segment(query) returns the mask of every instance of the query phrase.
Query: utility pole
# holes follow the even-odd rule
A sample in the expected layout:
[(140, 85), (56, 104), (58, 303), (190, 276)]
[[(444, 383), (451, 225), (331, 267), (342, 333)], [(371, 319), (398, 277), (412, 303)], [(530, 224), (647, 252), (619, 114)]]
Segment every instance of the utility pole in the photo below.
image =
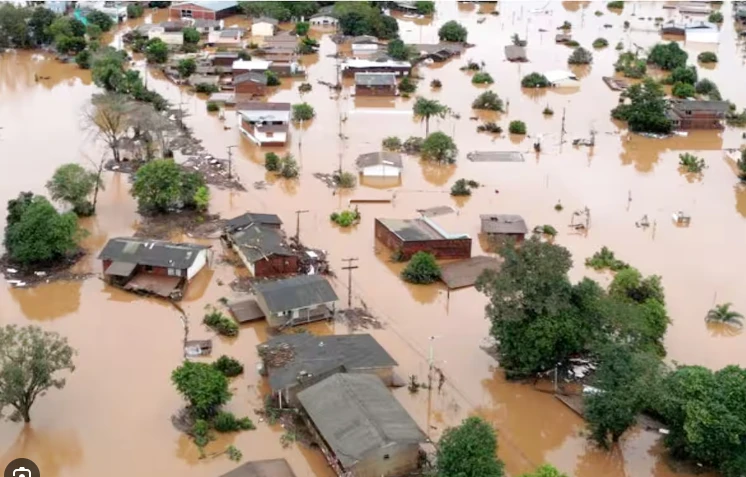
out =
[(357, 261), (359, 258), (347, 258), (341, 260), (347, 262), (347, 266), (341, 268), (348, 271), (348, 308), (351, 308), (352, 290), (352, 284), (351, 280), (352, 276), (352, 270), (359, 268), (358, 266), (352, 264), (352, 262)]
[(307, 213), (310, 211), (306, 210), (296, 210), (295, 212), (297, 217), (296, 224), (296, 241), (300, 246), (300, 214)]
[(232, 149), (238, 146), (234, 145), (230, 145), (232, 146), (227, 146), (228, 158), (228, 178), (231, 179), (232, 177)]
[(566, 108), (563, 108), (562, 122), (561, 125), (561, 138), (560, 144), (561, 146), (564, 142), (564, 136), (566, 132), (565, 126)]

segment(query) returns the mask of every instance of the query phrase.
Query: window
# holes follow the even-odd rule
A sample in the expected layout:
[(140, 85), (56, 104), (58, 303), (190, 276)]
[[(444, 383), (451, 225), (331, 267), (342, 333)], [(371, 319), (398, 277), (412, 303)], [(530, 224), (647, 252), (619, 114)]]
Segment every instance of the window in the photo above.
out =
[(182, 17), (191, 18), (192, 18), (193, 14), (192, 10), (182, 10)]
[(273, 132), (266, 132), (265, 135), (268, 138), (272, 138), (273, 136)]
[(153, 267), (151, 266), (146, 265), (145, 264), (144, 269), (147, 272), (151, 272), (153, 271)]
[(388, 460), (390, 459), (390, 455), (389, 454), (385, 454), (383, 457), (384, 460)]

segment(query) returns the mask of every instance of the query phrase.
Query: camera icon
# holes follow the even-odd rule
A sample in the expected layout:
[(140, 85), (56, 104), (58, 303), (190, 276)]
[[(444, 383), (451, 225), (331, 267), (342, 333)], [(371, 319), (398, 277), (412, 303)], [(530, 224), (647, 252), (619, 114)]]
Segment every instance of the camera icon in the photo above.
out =
[(12, 475), (14, 477), (33, 477), (31, 469), (29, 469), (24, 467), (21, 467), (14, 469)]
[(41, 475), (38, 466), (31, 460), (24, 458), (19, 458), (10, 462), (5, 469), (3, 477), (41, 477)]

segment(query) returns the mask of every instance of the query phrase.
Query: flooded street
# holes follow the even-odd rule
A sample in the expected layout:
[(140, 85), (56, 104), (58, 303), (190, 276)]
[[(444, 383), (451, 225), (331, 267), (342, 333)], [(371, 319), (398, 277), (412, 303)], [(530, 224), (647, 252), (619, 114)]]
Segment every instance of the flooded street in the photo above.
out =
[[(500, 456), (514, 477), (547, 461), (576, 477), (666, 477), (677, 475), (662, 457), (657, 435), (640, 429), (627, 434), (619, 448), (607, 454), (586, 441), (583, 421), (555, 398), (530, 386), (506, 382), (495, 360), (481, 349), (490, 328), (483, 312), (487, 299), (471, 287), (448, 294), (444, 285), (409, 286), (397, 277), (403, 265), (389, 262), (390, 253), (374, 241), (373, 218), (414, 218), (419, 208), (452, 205), (458, 213), (436, 219), (448, 231), (473, 236), (473, 255), (481, 255), (479, 213), (521, 214), (530, 226), (552, 224), (559, 232), (555, 242), (569, 248), (574, 260), (573, 280), (588, 276), (607, 284), (611, 277), (583, 267), (584, 260), (605, 245), (644, 274), (661, 274), (671, 321), (665, 341), (669, 361), (719, 368), (729, 364), (746, 365), (746, 333), (731, 335), (704, 323), (706, 312), (716, 303), (732, 302), (734, 310), (746, 310), (742, 273), (746, 260), (746, 193), (721, 149), (741, 147), (743, 130), (696, 131), (683, 138), (653, 139), (629, 134), (608, 115), (619, 99), (600, 79), (613, 74), (617, 42), (648, 47), (661, 40), (652, 19), (674, 15), (659, 2), (626, 2), (622, 15), (608, 11), (604, 2), (500, 2), (500, 16), (484, 15), (495, 6), (440, 2), (433, 21), (399, 18), (400, 34), (406, 43), (436, 43), (438, 26), (454, 18), (467, 27), (472, 48), (450, 62), (418, 67), (418, 94), (441, 101), (460, 115), (460, 119), (431, 120), (430, 129), (453, 135), (460, 151), (456, 166), (436, 166), (405, 156), (401, 186), (392, 189), (364, 186), (337, 195), (312, 174), (331, 173), (339, 167), (352, 172), (358, 154), (378, 151), (383, 137), (424, 136), (425, 126), (411, 118), (413, 99), (355, 99), (348, 80), (339, 97), (317, 81), (336, 81), (335, 44), (324, 34), (318, 54), (303, 58), (308, 80), (285, 79), (269, 101), (312, 104), (317, 117), (300, 127), (293, 126), (287, 148), (259, 148), (240, 136), (231, 109), (223, 122), (205, 109), (205, 98), (174, 86), (138, 58), (135, 67), (148, 75), (147, 85), (190, 113), (185, 120), (209, 152), (221, 158), (235, 144), (233, 165), (247, 192), (212, 189), (210, 212), (229, 218), (251, 210), (279, 214), (289, 235), (296, 233), (296, 209), (310, 210), (299, 218), (302, 242), (329, 252), (336, 291), (346, 305), (347, 283), (342, 258), (358, 257), (352, 283), (355, 304), (365, 303), (385, 328), (369, 331), (399, 363), (398, 375), (427, 378), (429, 345), (448, 380), (442, 392), (410, 394), (404, 387), (394, 393), (431, 439), (472, 412), (480, 414), (499, 428)], [(97, 273), (86, 281), (53, 283), (26, 290), (0, 286), (0, 323), (36, 324), (66, 336), (79, 353), (66, 387), (40, 398), (32, 409), (32, 425), (0, 422), (0, 466), (21, 455), (37, 462), (46, 477), (76, 477), (148, 475), (217, 476), (237, 466), (224, 456), (200, 460), (195, 445), (171, 425), (171, 417), (183, 404), (169, 377), (182, 360), (183, 328), (179, 313), (167, 303), (130, 294), (103, 284), (97, 255), (109, 238), (134, 234), (140, 220), (127, 175), (107, 172), (96, 216), (83, 222), (90, 233), (83, 244), (89, 253), (78, 268)], [(26, 190), (46, 195), (45, 184), (59, 164), (75, 162), (88, 166), (106, 151), (83, 126), (82, 113), (97, 90), (88, 72), (35, 52), (0, 53), (0, 205)], [(281, 447), (282, 428), (261, 422), (253, 410), (261, 407), (266, 385), (254, 369), (258, 361), (255, 346), (268, 338), (265, 323), (243, 326), (237, 339), (216, 338), (201, 322), (205, 306), (233, 294), (228, 285), (238, 273), (228, 264), (217, 262), (211, 271), (202, 271), (181, 304), (191, 321), (190, 339), (214, 338), (213, 359), (225, 353), (245, 364), (245, 375), (234, 380), (230, 411), (253, 418), (258, 430), (230, 436), (245, 461), (285, 457), (299, 477), (333, 476), (320, 453), (297, 444)], [(746, 63), (731, 22), (731, 5), (726, 2), (720, 44), (709, 47), (681, 43), (694, 62), (699, 51), (715, 50), (721, 61), (713, 69), (698, 68), (699, 74), (716, 82), (724, 98), (746, 107)], [(519, 78), (533, 71), (564, 69), (571, 49), (553, 42), (558, 25), (571, 21), (573, 38), (586, 48), (599, 36), (608, 39), (610, 47), (594, 51), (590, 68), (573, 70), (580, 78), (580, 88), (522, 91)], [(530, 138), (477, 133), (470, 104), (484, 88), (471, 85), (468, 73), (458, 70), (469, 60), (484, 61), (495, 82), (491, 89), (510, 105), (493, 119), (506, 130), (510, 120), (525, 120)], [(302, 169), (299, 181), (278, 180), (263, 169), (265, 151), (294, 153)], [(329, 213), (347, 208), (349, 199), (392, 199), (391, 204), (360, 204), (362, 222), (351, 230), (340, 230), (329, 221)], [(525, 163), (470, 162), (465, 154), (478, 150), (517, 150), (524, 153)], [(701, 180), (690, 181), (678, 171), (678, 155), (686, 151), (704, 158), (708, 166)], [(507, 63), (502, 50), (515, 32), (528, 39), (529, 63)], [(466, 200), (455, 201), (448, 192), (458, 178), (474, 179), (484, 185)], [(590, 231), (582, 236), (568, 227), (573, 211), (587, 207), (591, 210)], [(670, 216), (680, 209), (692, 215), (691, 227), (676, 227)], [(597, 132), (595, 148), (572, 147), (573, 138), (588, 137), (591, 129)], [(313, 333), (346, 333), (346, 326), (314, 324)], [(208, 446), (208, 455), (232, 443), (223, 436)], [(302, 98), (296, 87), (304, 80), (314, 85)], [(654, 225), (645, 230), (634, 226), (645, 214)], [(542, 135), (542, 153), (533, 153), (534, 136)], [(441, 79), (444, 87), (434, 92), (429, 86), (432, 79)], [(563, 113), (567, 142), (560, 145)], [(260, 180), (270, 184), (263, 191), (252, 186)], [(556, 112), (550, 117), (541, 115), (547, 105)], [(51, 77), (35, 83), (34, 74)], [(565, 210), (553, 210), (559, 200)]]

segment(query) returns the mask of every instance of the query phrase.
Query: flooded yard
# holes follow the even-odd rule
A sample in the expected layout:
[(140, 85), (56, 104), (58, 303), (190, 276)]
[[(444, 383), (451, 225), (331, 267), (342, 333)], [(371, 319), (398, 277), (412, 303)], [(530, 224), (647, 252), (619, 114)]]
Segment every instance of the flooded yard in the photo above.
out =
[[(224, 121), (206, 110), (204, 96), (181, 90), (136, 58), (134, 67), (147, 76), (147, 85), (190, 113), (184, 121), (215, 157), (227, 157), (226, 147), (233, 146), (233, 167), (247, 191), (212, 190), (210, 212), (229, 218), (250, 211), (279, 214), (289, 235), (296, 234), (296, 210), (309, 210), (300, 215), (300, 237), (306, 245), (328, 251), (337, 294), (346, 301), (347, 281), (343, 258), (358, 257), (352, 276), (353, 306), (365, 305), (384, 327), (368, 330), (399, 363), (397, 374), (426, 380), (430, 347), (447, 380), (441, 392), (409, 394), (405, 387), (393, 392), (431, 439), (472, 412), (485, 417), (499, 429), (499, 453), (512, 476), (547, 462), (576, 477), (666, 477), (680, 474), (670, 468), (656, 433), (640, 429), (627, 433), (619, 448), (607, 454), (586, 441), (583, 421), (555, 398), (528, 385), (506, 382), (496, 361), (482, 350), (490, 324), (484, 317), (485, 297), (472, 288), (447, 292), (445, 285), (406, 286), (398, 276), (402, 268), (374, 238), (374, 218), (415, 218), (419, 209), (452, 205), (457, 213), (434, 218), (448, 231), (473, 237), (472, 256), (487, 254), (478, 240), (481, 214), (521, 214), (530, 227), (551, 223), (559, 232), (555, 242), (569, 248), (574, 260), (573, 279), (589, 276), (607, 284), (611, 277), (584, 268), (584, 260), (605, 245), (646, 275), (661, 274), (671, 320), (665, 342), (669, 361), (718, 368), (731, 364), (746, 365), (746, 333), (732, 335), (706, 325), (704, 315), (716, 303), (732, 302), (735, 310), (746, 310), (742, 273), (746, 258), (746, 187), (740, 184), (722, 149), (742, 147), (742, 129), (691, 132), (688, 136), (657, 139), (630, 134), (608, 114), (619, 98), (600, 78), (613, 75), (616, 43), (647, 48), (661, 40), (652, 18), (673, 16), (660, 2), (627, 2), (621, 15), (607, 10), (604, 2), (502, 2), (498, 5), (439, 2), (434, 20), (398, 17), (401, 37), (406, 43), (436, 43), (438, 26), (453, 18), (467, 27), (473, 47), (449, 62), (420, 65), (417, 95), (438, 99), (461, 117), (431, 120), (430, 128), (453, 136), (460, 150), (455, 166), (433, 165), (405, 155), (400, 187), (363, 186), (336, 194), (313, 174), (354, 169), (357, 155), (378, 151), (383, 137), (424, 136), (425, 126), (412, 118), (413, 98), (356, 98), (349, 79), (339, 95), (320, 83), (337, 81), (336, 47), (328, 34), (319, 35), (319, 54), (303, 57), (308, 79), (287, 80), (268, 97), (269, 101), (312, 104), (317, 117), (292, 129), (286, 148), (260, 148), (241, 136), (230, 108)], [(66, 387), (41, 398), (32, 409), (32, 424), (0, 423), (0, 465), (22, 456), (36, 461), (46, 477), (152, 475), (219, 476), (237, 465), (223, 456), (201, 460), (192, 441), (173, 427), (170, 417), (184, 405), (170, 381), (171, 371), (183, 361), (181, 314), (165, 302), (132, 295), (104, 284), (97, 255), (109, 238), (134, 235), (140, 222), (127, 175), (107, 172), (96, 216), (82, 221), (90, 234), (83, 243), (89, 255), (76, 267), (95, 276), (83, 281), (51, 283), (30, 289), (0, 287), (0, 323), (36, 324), (66, 336), (79, 353)], [(0, 205), (28, 190), (41, 194), (57, 165), (97, 161), (106, 150), (83, 125), (82, 114), (96, 90), (89, 73), (39, 52), (0, 53)], [(243, 461), (285, 457), (299, 477), (333, 476), (319, 451), (297, 444), (281, 447), (282, 428), (258, 421), (267, 385), (256, 371), (256, 345), (268, 339), (265, 323), (245, 324), (235, 340), (216, 336), (201, 323), (205, 306), (234, 295), (228, 285), (241, 272), (217, 260), (213, 268), (201, 272), (181, 303), (191, 322), (190, 339), (214, 339), (213, 358), (227, 353), (245, 364), (244, 375), (232, 381), (231, 411), (253, 418), (258, 430), (220, 438), (208, 446), (208, 454), (232, 443), (243, 452)], [(711, 78), (739, 109), (746, 106), (744, 50), (730, 21), (732, 4), (725, 2), (720, 44), (707, 46), (682, 43), (692, 62), (700, 51), (716, 51), (721, 60), (713, 69), (698, 67), (700, 77)], [(608, 39), (610, 47), (593, 51), (593, 65), (571, 69), (580, 79), (578, 87), (532, 91), (519, 87), (524, 74), (565, 68), (571, 49), (554, 41), (558, 25), (571, 21), (573, 38), (587, 48), (598, 36)], [(475, 115), (506, 127), (512, 119), (526, 121), (529, 136), (478, 134), (470, 104), (485, 88), (472, 85), (468, 74), (460, 69), (468, 60), (483, 61), (496, 83), (490, 87), (508, 104), (505, 113)], [(302, 169), (299, 180), (278, 179), (263, 169), (265, 152), (292, 152)], [(361, 224), (342, 230), (330, 222), (329, 213), (346, 209), (351, 199), (391, 199), (390, 203), (360, 204)], [(679, 172), (678, 155), (686, 151), (704, 158), (708, 166), (700, 180), (690, 180)], [(470, 151), (522, 151), (525, 162), (472, 162), (465, 158)], [(528, 63), (506, 62), (502, 49), (516, 33), (527, 40)], [(479, 180), (481, 187), (463, 201), (450, 197), (450, 185), (459, 178)], [(581, 235), (569, 227), (574, 210), (590, 208), (590, 229)], [(344, 325), (317, 323), (309, 328), (315, 333), (346, 333)], [(670, 216), (681, 209), (693, 217), (688, 228), (676, 227)], [(587, 137), (595, 130), (595, 148), (571, 146), (572, 139)], [(306, 80), (314, 89), (300, 96), (297, 86)], [(652, 226), (645, 229), (634, 226), (646, 214)], [(541, 137), (542, 153), (533, 152), (536, 138)], [(431, 80), (439, 79), (444, 86), (431, 91)], [(207, 240), (219, 256), (222, 244)], [(262, 190), (252, 185), (261, 180), (269, 184)], [(541, 114), (548, 105), (555, 115)]]

